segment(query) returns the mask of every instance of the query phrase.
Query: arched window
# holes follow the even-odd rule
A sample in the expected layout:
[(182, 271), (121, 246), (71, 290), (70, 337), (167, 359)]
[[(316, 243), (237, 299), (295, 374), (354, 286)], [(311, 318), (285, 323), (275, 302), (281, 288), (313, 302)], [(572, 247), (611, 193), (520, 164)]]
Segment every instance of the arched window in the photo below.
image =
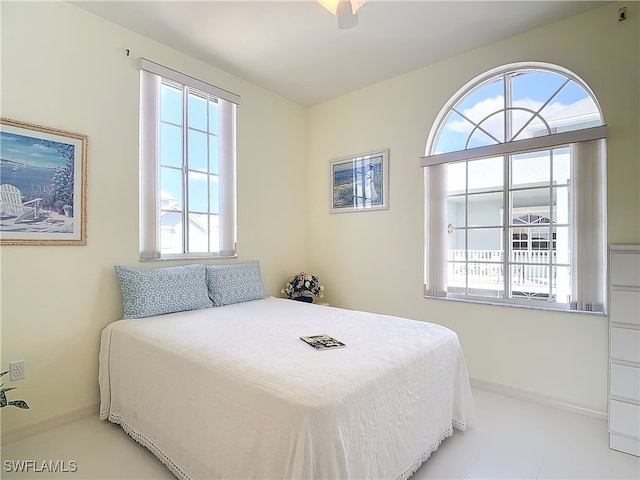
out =
[(605, 303), (606, 227), (606, 128), (597, 100), (586, 84), (574, 74), (560, 67), (544, 64), (516, 64), (495, 69), (475, 79), (460, 90), (441, 110), (430, 132), (422, 165), (425, 169), (426, 228), (425, 249), (425, 296), (431, 296), (576, 310), (603, 312)]

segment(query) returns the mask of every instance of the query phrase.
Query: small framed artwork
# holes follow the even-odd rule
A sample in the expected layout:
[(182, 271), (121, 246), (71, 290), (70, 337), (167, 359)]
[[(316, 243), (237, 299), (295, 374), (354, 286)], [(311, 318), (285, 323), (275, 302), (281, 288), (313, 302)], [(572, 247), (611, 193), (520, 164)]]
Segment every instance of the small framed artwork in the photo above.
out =
[(388, 169), (389, 149), (377, 151), (330, 161), (330, 213), (337, 213), (374, 210), (388, 209)]
[(1, 118), (0, 123), (0, 244), (11, 245), (86, 245), (87, 150), (88, 138), (84, 135)]

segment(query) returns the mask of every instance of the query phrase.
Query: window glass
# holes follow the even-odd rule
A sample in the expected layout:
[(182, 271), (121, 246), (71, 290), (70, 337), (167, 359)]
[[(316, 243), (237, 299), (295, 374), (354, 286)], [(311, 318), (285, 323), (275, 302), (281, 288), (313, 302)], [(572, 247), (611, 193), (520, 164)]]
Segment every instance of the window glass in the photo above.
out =
[(161, 121), (172, 123), (176, 125), (182, 125), (182, 89), (163, 83), (161, 87), (161, 112), (160, 117)]
[(199, 131), (190, 129), (188, 132), (188, 163), (189, 169), (203, 172), (207, 172), (208, 165), (209, 147), (207, 140), (207, 134)]
[(503, 180), (504, 166), (502, 157), (495, 157), (493, 158), (477, 160), (468, 162), (468, 184), (469, 192), (475, 192), (502, 189), (503, 185)]
[(467, 207), (468, 211), (468, 225), (472, 227), (487, 226), (494, 226), (502, 224), (502, 218), (500, 212), (503, 207), (503, 195), (500, 191), (495, 193), (479, 194), (469, 195)]
[(189, 212), (208, 212), (208, 207), (209, 201), (208, 197), (209, 193), (208, 188), (208, 180), (207, 175), (194, 171), (190, 171), (188, 175), (188, 187), (189, 193), (188, 197), (189, 201)]
[(217, 102), (208, 101), (209, 111), (209, 126), (208, 133), (218, 134), (219, 131), (218, 106)]
[(568, 226), (555, 226), (553, 229), (553, 255), (552, 259), (553, 263), (564, 264), (569, 264), (571, 260), (570, 255), (570, 231)]
[(466, 226), (466, 196), (451, 196), (447, 198), (447, 219), (448, 223), (451, 227), (449, 228), (458, 228)]
[(551, 129), (552, 133), (557, 133), (585, 128), (601, 124), (600, 114), (596, 105), (593, 99), (585, 90), (574, 82), (569, 82), (562, 90), (541, 112), (542, 117), (545, 118)]
[(500, 263), (472, 263), (470, 262), (467, 267), (467, 295), (480, 296), (491, 298), (499, 298), (503, 296), (504, 290), (504, 285), (503, 281), (504, 275), (504, 266)]
[(215, 215), (211, 214), (213, 215), (209, 215), (209, 237), (210, 241), (209, 246), (210, 251), (221, 251), (220, 240), (220, 215)]
[(190, 212), (188, 216), (189, 229), (190, 231), (188, 238), (189, 238), (189, 252), (194, 253), (204, 253), (208, 252), (208, 230), (209, 232), (208, 221), (209, 216), (207, 214)]
[(454, 108), (463, 114), (475, 123), (479, 122), (489, 114), (498, 110), (505, 109), (504, 98), (504, 81), (502, 75), (488, 80), (472, 90), (462, 98)]
[(504, 138), (504, 112), (500, 112), (493, 115), (480, 124), (479, 128), (475, 129), (468, 139), (468, 143), (465, 148), (473, 148), (501, 143)]
[(466, 249), (466, 234), (465, 230), (461, 229), (451, 229), (451, 230), (448, 236), (448, 250), (449, 254), (448, 259), (451, 261), (462, 261), (466, 260), (467, 256)]
[(512, 187), (517, 187), (530, 186), (538, 184), (549, 184), (551, 171), (550, 168), (550, 152), (538, 152), (534, 153), (528, 153), (511, 156), (511, 173), (512, 179), (511, 183)]
[(207, 99), (189, 92), (188, 99), (188, 124), (189, 128), (201, 130), (207, 132), (207, 123), (208, 119), (207, 114)]
[(468, 249), (474, 253), (469, 255), (470, 259), (474, 260), (491, 261), (502, 261), (502, 230), (498, 228), (488, 229), (471, 228), (468, 232)]
[(163, 123), (161, 125), (161, 135), (160, 139), (161, 151), (161, 165), (170, 166), (181, 168), (182, 164), (183, 147), (182, 146), (182, 130), (179, 126)]
[(536, 188), (532, 189), (518, 190), (511, 192), (511, 205), (512, 209), (519, 210), (530, 208), (534, 208), (536, 212), (548, 219), (550, 216), (549, 206), (550, 198), (550, 188)]
[(162, 208), (171, 210), (182, 209), (183, 205), (183, 192), (182, 173), (181, 169), (162, 167), (160, 171)]
[(219, 140), (217, 136), (213, 135), (208, 135), (209, 143), (209, 169), (210, 173), (217, 174), (219, 173)]
[(163, 211), (161, 217), (162, 221), (161, 230), (161, 248), (163, 252), (174, 254), (180, 254), (183, 250), (183, 231), (182, 214), (178, 211)]
[(555, 95), (558, 91), (567, 81), (566, 77), (553, 72), (545, 71), (530, 70), (516, 73), (511, 76), (511, 86), (513, 94), (513, 101), (514, 105), (527, 108), (538, 112), (542, 105)]
[(558, 149), (553, 150), (553, 178), (555, 184), (563, 185), (568, 183), (570, 176), (570, 156), (569, 147)]
[(447, 190), (450, 196), (452, 194), (466, 193), (466, 173), (467, 169), (466, 162), (448, 164), (446, 168), (447, 170)]
[(570, 212), (569, 208), (570, 204), (570, 189), (565, 186), (561, 187), (555, 187), (552, 191), (554, 194), (553, 201), (554, 199), (553, 221), (558, 224), (568, 224), (570, 220)]
[(442, 153), (466, 149), (466, 144), (469, 134), (474, 127), (473, 123), (466, 119), (457, 112), (452, 110), (447, 116), (444, 126), (439, 135), (436, 146), (436, 152)]

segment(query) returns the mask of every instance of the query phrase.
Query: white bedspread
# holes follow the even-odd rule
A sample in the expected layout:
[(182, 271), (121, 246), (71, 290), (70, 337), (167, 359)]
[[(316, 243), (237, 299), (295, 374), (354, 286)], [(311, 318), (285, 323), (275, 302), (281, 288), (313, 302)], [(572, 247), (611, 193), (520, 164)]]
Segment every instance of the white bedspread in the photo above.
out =
[[(101, 418), (120, 424), (133, 438), (148, 448), (180, 478), (220, 479), (364, 479), (409, 477), (455, 428), (465, 429), (473, 419), (473, 402), (465, 363), (456, 334), (444, 327), (429, 323), (273, 298), (143, 319), (119, 320), (107, 326), (102, 333), (100, 359)], [(317, 352), (298, 337), (326, 333), (347, 344), (346, 348)]]

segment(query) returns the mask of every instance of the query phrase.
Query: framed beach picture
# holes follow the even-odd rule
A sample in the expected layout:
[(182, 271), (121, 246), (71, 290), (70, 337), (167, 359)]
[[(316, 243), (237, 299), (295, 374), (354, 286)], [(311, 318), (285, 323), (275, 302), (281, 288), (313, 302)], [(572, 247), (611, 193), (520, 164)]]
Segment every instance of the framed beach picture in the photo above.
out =
[(11, 245), (86, 245), (86, 202), (87, 136), (1, 118), (0, 123), (0, 244)]
[(338, 159), (330, 162), (330, 213), (337, 213), (372, 210), (388, 209), (388, 165), (389, 149)]

